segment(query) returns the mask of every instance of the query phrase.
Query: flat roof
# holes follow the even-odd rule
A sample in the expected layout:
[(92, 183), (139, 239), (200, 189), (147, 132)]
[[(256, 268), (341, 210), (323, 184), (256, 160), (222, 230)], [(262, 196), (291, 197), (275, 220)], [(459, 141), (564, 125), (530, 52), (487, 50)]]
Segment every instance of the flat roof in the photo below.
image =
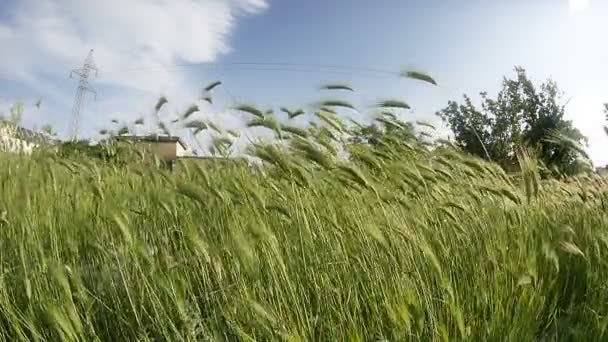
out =
[(126, 140), (136, 142), (168, 142), (179, 143), (186, 151), (188, 147), (183, 141), (180, 137), (174, 136), (152, 135), (147, 136), (116, 136), (112, 138), (119, 140)]

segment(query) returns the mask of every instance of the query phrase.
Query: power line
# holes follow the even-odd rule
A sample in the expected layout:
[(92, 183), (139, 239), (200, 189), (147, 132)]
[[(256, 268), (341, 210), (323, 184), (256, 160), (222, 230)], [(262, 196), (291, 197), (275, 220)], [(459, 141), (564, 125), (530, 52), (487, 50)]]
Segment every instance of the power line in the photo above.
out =
[[(235, 105), (239, 102), (230, 90), (228, 86), (226, 84), (222, 84), (222, 88), (221, 88), (224, 92), (224, 93), (228, 95), (228, 96), (231, 100), (233, 105)], [(219, 76), (219, 71), (217, 71), (217, 69), (212, 67), (211, 72), (213, 73), (215, 70)], [(217, 77), (217, 79), (221, 79), (223, 77)]]
[[(399, 72), (389, 70), (367, 67), (326, 64), (291, 63), (289, 62), (229, 62), (225, 63), (191, 63), (168, 65), (164, 65), (130, 68), (100, 73), (103, 75), (118, 73), (155, 72), (155, 71), (166, 72), (179, 71), (179, 69), (196, 68), (216, 68), (240, 70), (283, 71), (310, 72), (331, 73), (339, 72), (346, 74), (352, 74), (345, 71), (353, 71), (374, 74), (388, 75), (392, 76), (399, 75)], [(250, 68), (248, 67), (267, 67), (265, 68)], [(271, 66), (273, 69), (266, 69)], [(235, 67), (243, 67), (241, 68), (233, 68)]]
[[(226, 72), (231, 71), (248, 71), (279, 72), (304, 73), (307, 74), (324, 74), (341, 75), (349, 77), (356, 75), (359, 77), (376, 78), (398, 78), (400, 74), (395, 72), (390, 74), (380, 74), (339, 70), (308, 69), (297, 68), (259, 67), (236, 67), (224, 66), (215, 68), (216, 71), (223, 70)], [(143, 73), (147, 73), (143, 77), (157, 73), (165, 73), (186, 72), (188, 69), (171, 69), (168, 68), (164, 69), (159, 69), (144, 71), (137, 71)], [(209, 67), (204, 67), (208, 70), (215, 70)], [(102, 77), (109, 74), (107, 73), (100, 76)]]
[[(385, 69), (373, 68), (369, 67), (328, 64), (301, 63), (281, 62), (230, 62), (222, 63), (204, 62), (202, 63), (189, 63), (140, 67), (120, 69), (104, 72), (99, 72), (98, 75), (103, 76), (120, 73), (135, 73), (140, 72), (144, 73), (155, 72), (177, 72), (181, 69), (196, 68), (209, 69), (238, 70), (265, 71), (311, 72), (312, 73), (330, 73), (351, 75), (352, 72), (391, 76), (399, 76), (400, 72)], [(0, 80), (12, 82), (20, 82), (23, 80), (18, 80), (0, 75)], [(39, 71), (45, 72), (43, 69)], [(50, 73), (52, 71), (45, 71)]]

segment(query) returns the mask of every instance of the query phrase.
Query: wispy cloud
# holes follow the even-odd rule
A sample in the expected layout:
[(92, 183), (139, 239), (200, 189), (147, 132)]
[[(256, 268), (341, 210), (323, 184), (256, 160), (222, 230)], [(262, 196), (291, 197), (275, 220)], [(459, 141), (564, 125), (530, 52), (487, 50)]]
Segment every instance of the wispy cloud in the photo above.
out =
[[(152, 73), (126, 73), (119, 70), (180, 63), (196, 63), (213, 62), (230, 51), (229, 40), (239, 16), (257, 14), (269, 6), (265, 0), (117, 0), (95, 1), (67, 0), (22, 0), (11, 4), (10, 8), (0, 8), (4, 13), (0, 26), (0, 46), (5, 47), (0, 55), (0, 73), (3, 77), (20, 81), (31, 90), (33, 96), (40, 94), (49, 98), (46, 102), (48, 106), (56, 105), (55, 111), (44, 111), (58, 124), (66, 124), (69, 117), (69, 108), (64, 108), (73, 96), (75, 84), (66, 82), (69, 70), (80, 65), (90, 48), (94, 48), (96, 62), (103, 73), (97, 81), (99, 85), (113, 89), (111, 102), (94, 107), (104, 112), (89, 113), (96, 118), (89, 121), (98, 123), (104, 119), (108, 121), (114, 116), (138, 116), (133, 112), (141, 109), (145, 100), (152, 107), (151, 99), (161, 93), (176, 97), (176, 101), (193, 96), (198, 89), (182, 74), (156, 70)], [(94, 127), (83, 127), (89, 131)]]

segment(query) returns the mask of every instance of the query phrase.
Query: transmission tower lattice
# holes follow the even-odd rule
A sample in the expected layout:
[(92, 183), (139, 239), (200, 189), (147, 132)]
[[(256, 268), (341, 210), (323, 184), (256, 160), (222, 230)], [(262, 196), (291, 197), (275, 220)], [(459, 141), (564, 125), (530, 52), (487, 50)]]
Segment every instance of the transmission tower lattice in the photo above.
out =
[(85, 97), (87, 92), (93, 93), (96, 99), (96, 93), (89, 83), (89, 78), (93, 72), (96, 78), (98, 74), (98, 70), (93, 59), (93, 50), (90, 51), (81, 69), (72, 70), (69, 77), (72, 78), (76, 75), (80, 78), (76, 94), (72, 111), (72, 119), (69, 133), (73, 142), (78, 140), (81, 111), (83, 106)]

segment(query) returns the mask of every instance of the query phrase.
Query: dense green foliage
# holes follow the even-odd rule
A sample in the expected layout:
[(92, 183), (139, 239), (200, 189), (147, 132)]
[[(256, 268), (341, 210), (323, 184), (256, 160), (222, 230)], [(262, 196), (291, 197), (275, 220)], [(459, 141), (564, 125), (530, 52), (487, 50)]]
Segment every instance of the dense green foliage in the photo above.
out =
[(555, 82), (550, 80), (536, 87), (522, 68), (516, 68), (516, 77), (512, 79), (504, 78), (502, 88), (495, 99), (490, 98), (486, 92), (481, 93), (481, 108), (475, 106), (470, 96), (464, 95), (464, 103), (460, 104), (451, 100), (447, 107), (437, 113), (448, 125), (454, 134), (456, 142), (467, 152), (480, 157), (497, 162), (507, 169), (511, 169), (517, 164), (516, 153), (517, 149), (524, 145), (534, 148), (538, 157), (548, 169), (557, 174), (573, 175), (584, 170), (586, 157), (579, 145), (585, 142), (585, 137), (573, 126), (571, 121), (565, 119), (565, 105), (560, 103), (561, 93)]
[(105, 144), (91, 144), (90, 142), (83, 140), (84, 141), (64, 142), (52, 147), (57, 148), (57, 156), (64, 158), (73, 158), (77, 159), (82, 158), (87, 158), (98, 159), (101, 161), (110, 161), (112, 153), (110, 149)]
[(404, 141), (398, 135), (386, 134), (375, 144), (350, 144), (352, 162), (347, 162), (313, 139), (295, 138), (287, 145), (259, 145), (250, 152), (267, 161), (264, 168), (252, 168), (242, 164), (183, 164), (176, 173), (134, 165), (101, 164), (93, 158), (61, 159), (46, 154), (29, 158), (0, 154), (0, 339), (9, 341), (26, 340), (288, 340), (292, 341), (317, 340), (497, 340), (526, 341), (541, 339), (605, 340), (608, 336), (608, 295), (604, 276), (608, 274), (607, 181), (597, 178), (581, 178), (563, 182), (539, 180), (535, 160), (520, 152), (521, 180), (510, 178), (496, 165), (468, 157), (446, 147), (429, 150), (415, 140)]

